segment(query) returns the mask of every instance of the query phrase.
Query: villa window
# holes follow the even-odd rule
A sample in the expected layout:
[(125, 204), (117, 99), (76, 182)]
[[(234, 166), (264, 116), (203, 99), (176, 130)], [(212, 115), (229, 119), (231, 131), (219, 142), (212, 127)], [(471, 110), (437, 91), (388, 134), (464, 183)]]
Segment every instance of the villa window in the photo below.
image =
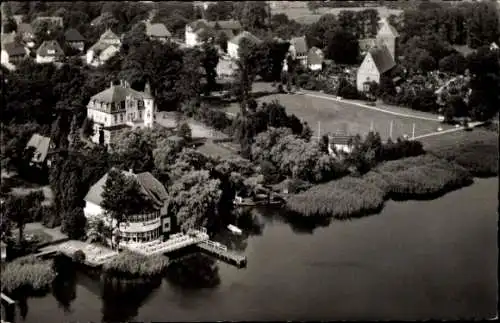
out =
[(123, 114), (120, 114), (120, 122), (124, 122), (123, 121), (124, 117), (123, 119)]
[(118, 116), (116, 115), (114, 115), (114, 122), (117, 123), (118, 121)]
[(139, 119), (142, 119), (142, 111), (139, 111)]

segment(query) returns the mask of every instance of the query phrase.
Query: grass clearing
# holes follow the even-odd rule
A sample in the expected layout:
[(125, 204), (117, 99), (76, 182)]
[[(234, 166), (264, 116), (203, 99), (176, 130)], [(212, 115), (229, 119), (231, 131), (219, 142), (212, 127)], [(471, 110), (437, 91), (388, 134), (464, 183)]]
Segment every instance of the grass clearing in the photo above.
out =
[[(320, 128), (321, 134), (339, 132), (344, 132), (355, 135), (355, 134), (366, 135), (370, 130), (372, 123), (374, 130), (378, 131), (384, 140), (389, 138), (391, 121), (393, 121), (392, 138), (402, 137), (405, 134), (411, 137), (412, 133), (413, 124), (415, 124), (415, 136), (436, 132), (439, 126), (444, 130), (452, 128), (452, 126), (444, 125), (438, 121), (424, 120), (415, 118), (399, 116), (352, 105), (348, 103), (333, 101), (321, 98), (312, 97), (304, 95), (280, 94), (274, 94), (257, 99), (258, 102), (270, 102), (277, 99), (285, 108), (288, 114), (294, 114), (302, 120), (307, 122), (313, 131), (316, 137), (318, 133), (318, 122), (320, 122)], [(226, 111), (233, 113), (239, 112), (239, 103), (233, 103), (228, 107)], [(402, 114), (407, 111), (401, 111)]]

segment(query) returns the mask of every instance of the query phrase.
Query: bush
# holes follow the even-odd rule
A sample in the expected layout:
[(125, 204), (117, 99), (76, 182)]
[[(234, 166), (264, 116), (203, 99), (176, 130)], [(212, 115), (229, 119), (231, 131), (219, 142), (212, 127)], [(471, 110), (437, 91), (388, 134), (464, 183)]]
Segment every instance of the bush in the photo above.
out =
[(47, 206), (45, 205), (40, 207), (42, 225), (49, 228), (53, 228), (61, 225), (61, 218), (57, 212), (55, 210), (53, 206)]
[(73, 253), (72, 258), (72, 260), (76, 263), (84, 263), (86, 259), (86, 257), (85, 253), (81, 250), (77, 250)]
[(378, 211), (383, 206), (385, 197), (385, 192), (374, 185), (361, 179), (352, 177), (344, 177), (342, 179), (315, 186), (304, 192), (292, 196), (287, 199), (287, 206), (292, 211), (307, 216), (332, 216), (338, 219), (344, 219)]
[(145, 256), (132, 252), (126, 251), (121, 253), (110, 262), (106, 263), (103, 267), (104, 271), (112, 275), (132, 278), (143, 277), (150, 277), (162, 274), (165, 270), (168, 264), (168, 259), (161, 255), (149, 256)]
[(7, 264), (1, 273), (2, 291), (9, 293), (16, 293), (21, 292), (25, 295), (31, 292), (40, 292), (49, 289), (56, 275), (54, 270), (53, 270), (51, 261), (41, 261), (32, 257), (24, 257)]

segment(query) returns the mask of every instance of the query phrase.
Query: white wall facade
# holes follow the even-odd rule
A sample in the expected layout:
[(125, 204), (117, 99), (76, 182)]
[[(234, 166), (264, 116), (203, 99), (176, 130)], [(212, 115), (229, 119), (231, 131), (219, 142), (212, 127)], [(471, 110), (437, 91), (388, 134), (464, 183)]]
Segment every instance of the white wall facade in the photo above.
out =
[(6, 64), (9, 63), (9, 55), (6, 50), (2, 49), (1, 52), (1, 62), (2, 64)]
[(240, 47), (236, 44), (231, 42), (228, 42), (227, 48), (227, 52), (229, 56), (233, 59), (238, 59), (239, 57), (239, 52), (238, 54), (239, 48)]
[(56, 57), (54, 56), (41, 56), (37, 54), (36, 57), (36, 63), (52, 63), (56, 61)]
[(357, 78), (356, 82), (358, 91), (364, 91), (363, 85), (366, 81), (370, 82), (374, 81), (379, 84), (380, 78), (380, 74), (370, 53), (368, 53), (365, 57), (362, 63), (357, 72)]
[(322, 70), (322, 64), (310, 64), (308, 67), (310, 70), (315, 71)]
[(198, 39), (197, 35), (193, 32), (191, 27), (187, 26), (186, 25), (185, 36), (185, 42), (186, 46), (191, 47), (193, 47), (199, 45)]

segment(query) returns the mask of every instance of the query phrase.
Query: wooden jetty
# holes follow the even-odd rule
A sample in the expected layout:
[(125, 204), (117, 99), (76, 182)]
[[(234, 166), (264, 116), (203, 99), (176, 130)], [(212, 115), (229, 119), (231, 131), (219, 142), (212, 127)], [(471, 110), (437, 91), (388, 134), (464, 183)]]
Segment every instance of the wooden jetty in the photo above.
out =
[(16, 302), (5, 294), (3, 293), (1, 293), (1, 300), (6, 303), (8, 304), (6, 305), (14, 305)]
[(227, 250), (227, 247), (219, 243), (209, 240), (207, 240), (196, 245), (199, 249), (224, 261), (235, 265), (239, 268), (244, 268), (247, 264), (247, 260), (246, 256), (238, 254), (232, 251)]

